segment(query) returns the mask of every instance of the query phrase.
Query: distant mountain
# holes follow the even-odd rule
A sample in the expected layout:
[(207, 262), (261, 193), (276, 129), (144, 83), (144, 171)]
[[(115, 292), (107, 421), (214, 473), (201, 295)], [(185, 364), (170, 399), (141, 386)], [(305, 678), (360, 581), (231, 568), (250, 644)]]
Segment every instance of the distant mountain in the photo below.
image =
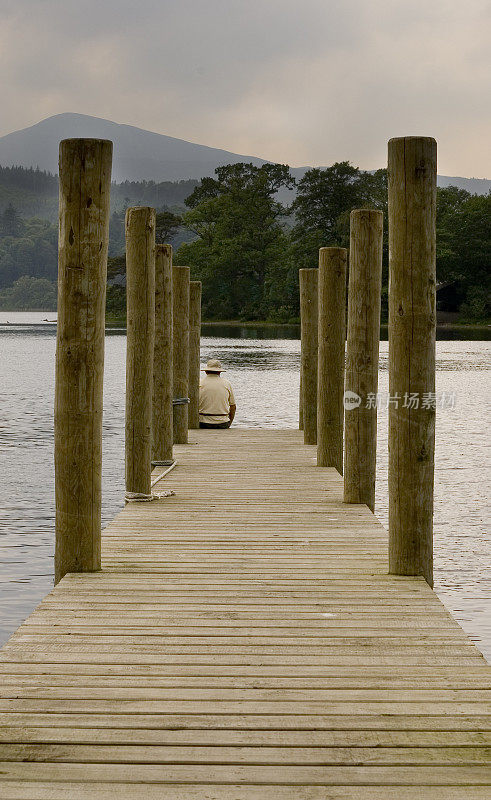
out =
[(126, 180), (134, 181), (149, 180), (160, 181), (199, 178), (213, 174), (216, 166), (244, 161), (262, 165), (264, 160), (196, 144), (134, 127), (80, 114), (68, 113), (53, 116), (31, 127), (0, 137), (0, 165), (5, 166), (17, 165), (37, 167), (54, 173), (58, 173), (58, 149), (60, 140), (73, 137), (91, 137), (109, 139), (114, 142), (113, 180), (119, 182)]
[[(66, 113), (50, 117), (31, 127), (0, 137), (0, 165), (34, 167), (54, 173), (58, 171), (58, 146), (61, 139), (73, 137), (91, 137), (111, 139), (114, 143), (113, 181), (128, 181), (152, 180), (157, 182), (196, 179), (213, 175), (216, 166), (245, 161), (260, 166), (268, 161), (253, 156), (236, 154), (231, 152), (189, 142), (164, 135), (94, 117), (73, 113)], [(438, 186), (456, 185), (472, 193), (487, 194), (491, 189), (491, 180), (460, 177), (438, 176)], [(294, 176), (299, 179), (310, 167), (291, 168)]]
[(439, 187), (457, 186), (457, 187), (465, 190), (472, 194), (487, 195), (491, 190), (491, 180), (487, 179), (471, 178), (446, 176), (438, 175), (437, 178), (437, 183)]

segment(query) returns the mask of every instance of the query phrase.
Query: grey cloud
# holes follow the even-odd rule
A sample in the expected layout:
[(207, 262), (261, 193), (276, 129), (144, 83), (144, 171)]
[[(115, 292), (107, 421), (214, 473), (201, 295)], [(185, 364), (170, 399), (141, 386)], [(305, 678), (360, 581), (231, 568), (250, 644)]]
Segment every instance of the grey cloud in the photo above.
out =
[(451, 174), (491, 175), (490, 163), (486, 161), (491, 113), (485, 100), (490, 74), (488, 44), (489, 4), (483, 0), (468, 0), (465, 6), (453, 0), (412, 0), (293, 1), (287, 0), (142, 0), (138, 4), (124, 0), (67, 2), (0, 2), (0, 66), (3, 73), (1, 134), (31, 124), (50, 114), (73, 111), (101, 116), (206, 144), (292, 163), (327, 163), (346, 158), (367, 168), (383, 165), (387, 138), (395, 134), (420, 133), (435, 135), (440, 141), (440, 171)]

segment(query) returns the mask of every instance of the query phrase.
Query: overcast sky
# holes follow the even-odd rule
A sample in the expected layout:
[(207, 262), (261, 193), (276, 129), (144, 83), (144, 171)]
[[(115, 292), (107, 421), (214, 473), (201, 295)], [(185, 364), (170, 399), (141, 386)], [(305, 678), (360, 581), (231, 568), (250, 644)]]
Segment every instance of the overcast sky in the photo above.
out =
[(0, 109), (0, 135), (31, 125), (53, 114), (70, 111), (97, 116), (212, 146), (296, 165), (327, 165), (345, 159), (365, 169), (384, 166), (388, 137), (415, 134), (435, 136), (439, 143), (439, 173), (472, 177), (491, 177), (490, 135), (491, 131), (490, 0), (130, 0), (0, 0)]

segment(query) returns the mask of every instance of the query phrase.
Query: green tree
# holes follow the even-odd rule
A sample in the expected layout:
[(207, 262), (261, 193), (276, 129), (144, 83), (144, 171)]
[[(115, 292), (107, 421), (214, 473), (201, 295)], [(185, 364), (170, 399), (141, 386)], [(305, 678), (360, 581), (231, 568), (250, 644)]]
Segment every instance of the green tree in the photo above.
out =
[(292, 234), (292, 253), (298, 268), (316, 266), (318, 261), (318, 249), (323, 246), (347, 246), (349, 241), (349, 214), (352, 209), (370, 205), (374, 207), (382, 207), (386, 204), (384, 191), (385, 171), (380, 169), (375, 175), (363, 172), (346, 161), (336, 163), (325, 169), (315, 168), (308, 170), (298, 184), (298, 193), (292, 207), (295, 219)]
[(490, 278), (491, 248), (491, 193), (487, 195), (472, 195), (465, 191), (456, 187), (448, 187), (437, 191), (437, 281), (454, 283), (461, 308), (461, 321), (472, 322), (486, 322), (490, 316), (490, 299), (491, 285)]
[(181, 245), (177, 254), (177, 260), (192, 267), (194, 277), (203, 281), (203, 314), (209, 318), (226, 318), (256, 319), (267, 318), (272, 309), (275, 283), (282, 280), (288, 253), (288, 237), (283, 224), (287, 211), (274, 197), (281, 187), (290, 188), (295, 184), (286, 165), (266, 164), (260, 167), (243, 163), (216, 168), (216, 178), (204, 178), (185, 202), (191, 210), (184, 216), (184, 224), (198, 236), (195, 241)]
[(159, 244), (169, 243), (182, 225), (182, 216), (167, 210), (157, 211), (156, 218), (156, 242)]
[(456, 232), (460, 228), (465, 211), (466, 204), (471, 197), (469, 192), (454, 186), (437, 189), (437, 277), (440, 282), (445, 282), (460, 279), (462, 267), (455, 251), (456, 239)]
[(2, 214), (0, 221), (0, 229), (2, 236), (13, 237), (19, 237), (23, 230), (23, 223), (19, 213), (14, 206), (10, 203)]
[(110, 258), (120, 255), (125, 250), (125, 216), (126, 206), (125, 208), (113, 212), (110, 218), (108, 252)]
[(57, 307), (57, 287), (55, 282), (42, 278), (37, 278), (24, 276), (15, 281), (12, 286), (0, 292), (0, 308), (6, 310), (38, 310), (55, 311)]
[(124, 320), (126, 316), (126, 288), (118, 285), (108, 285), (106, 295), (106, 317), (109, 321), (120, 320)]
[(23, 224), (18, 236), (6, 236), (0, 237), (0, 287), (10, 286), (15, 280), (25, 275), (38, 278), (46, 278), (53, 281), (57, 279), (57, 227), (46, 220), (34, 219), (27, 219)]
[(299, 183), (297, 196), (292, 206), (294, 221), (291, 236), (290, 263), (290, 282), (289, 291), (291, 298), (298, 296), (298, 268), (317, 267), (319, 248), (325, 246), (336, 246), (349, 247), (350, 231), (350, 213), (354, 208), (369, 207), (382, 210), (384, 214), (384, 281), (387, 281), (388, 242), (387, 231), (387, 173), (384, 168), (372, 173), (364, 172), (347, 162), (336, 163), (326, 169), (314, 168), (307, 171)]
[(108, 258), (107, 271), (107, 277), (109, 282), (113, 282), (115, 278), (126, 275), (126, 258), (125, 253), (118, 256)]

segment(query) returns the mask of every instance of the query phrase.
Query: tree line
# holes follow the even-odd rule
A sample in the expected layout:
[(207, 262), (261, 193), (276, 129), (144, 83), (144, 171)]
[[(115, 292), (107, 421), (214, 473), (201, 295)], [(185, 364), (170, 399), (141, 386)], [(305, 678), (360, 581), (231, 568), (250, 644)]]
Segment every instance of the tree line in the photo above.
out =
[[(323, 246), (349, 246), (349, 219), (352, 208), (371, 207), (384, 212), (383, 298), (382, 315), (387, 319), (388, 256), (387, 171), (383, 169), (368, 174), (347, 162), (339, 162), (325, 169), (311, 168), (298, 183), (294, 202), (288, 208), (277, 201), (278, 190), (292, 188), (293, 182), (288, 166), (272, 164), (256, 167), (250, 164), (238, 164), (217, 168), (215, 178), (205, 178), (186, 200), (188, 211), (183, 218), (183, 224), (196, 233), (196, 240), (181, 245), (176, 254), (176, 262), (191, 266), (193, 278), (203, 281), (203, 316), (209, 319), (269, 320), (279, 322), (298, 321), (299, 315), (298, 268), (317, 266), (319, 248)], [(461, 321), (484, 322), (490, 318), (491, 193), (486, 196), (472, 195), (463, 189), (448, 187), (437, 190), (437, 279), (443, 288), (439, 305), (443, 310), (460, 311)]]
[[(173, 195), (169, 183), (146, 182), (118, 184), (119, 205), (110, 216), (108, 311), (117, 318), (125, 315), (124, 207), (135, 204), (134, 193), (141, 195), (140, 204), (157, 205), (157, 241), (173, 243), (176, 263), (190, 265), (193, 278), (203, 282), (203, 315), (205, 319), (268, 320), (278, 322), (298, 321), (298, 269), (317, 266), (319, 246), (349, 246), (349, 215), (352, 208), (371, 207), (384, 211), (383, 314), (386, 310), (388, 274), (387, 213), (387, 170), (367, 173), (344, 161), (324, 169), (312, 168), (296, 183), (287, 165), (265, 164), (259, 167), (244, 163), (218, 167), (213, 178), (176, 183)], [(491, 196), (472, 195), (463, 189), (452, 187), (437, 190), (437, 280), (444, 285), (439, 303), (446, 310), (460, 312), (461, 321), (482, 322), (489, 319), (489, 263), (491, 259)], [(57, 226), (47, 220), (23, 217), (11, 202), (0, 212), (0, 304), (19, 303), (23, 294), (28, 304), (30, 291), (38, 306), (44, 290), (48, 309), (52, 307), (57, 270)], [(41, 183), (47, 192), (52, 192), (54, 177), (44, 181), (43, 172), (24, 170), (23, 185), (27, 188)], [(156, 200), (164, 193), (181, 204), (158, 206)], [(280, 200), (294, 190), (293, 201), (288, 205)], [(14, 183), (19, 175), (13, 171), (7, 178)]]
[[(58, 176), (38, 169), (19, 167), (0, 167), (0, 212), (11, 204), (23, 218), (38, 217), (56, 224), (58, 216)], [(184, 201), (198, 184), (196, 179), (175, 181), (126, 181), (119, 183), (113, 182), (111, 186), (111, 213), (120, 212), (130, 205), (146, 205), (162, 209), (166, 208), (181, 211), (185, 210)]]

